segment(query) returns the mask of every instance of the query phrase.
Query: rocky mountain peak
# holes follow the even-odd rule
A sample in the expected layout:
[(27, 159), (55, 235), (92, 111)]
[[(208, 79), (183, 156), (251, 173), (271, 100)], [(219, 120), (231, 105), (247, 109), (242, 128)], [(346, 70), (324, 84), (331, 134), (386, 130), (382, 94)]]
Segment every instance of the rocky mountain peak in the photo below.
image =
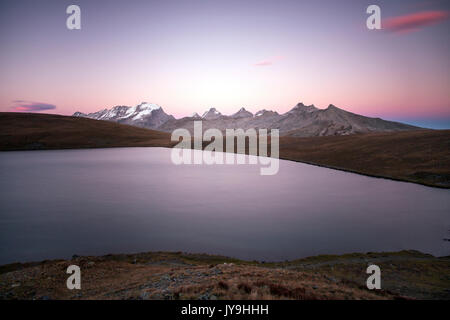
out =
[(332, 104), (329, 104), (329, 107), (328, 105), (327, 109), (331, 109), (340, 110), (340, 109)]
[(206, 120), (213, 120), (219, 118), (222, 114), (214, 108), (212, 107), (202, 115), (202, 118)]
[(87, 114), (76, 112), (73, 116), (90, 118), (100, 120), (113, 121), (153, 129), (170, 132), (178, 128), (186, 128), (191, 129), (195, 120), (203, 119), (205, 127), (213, 127), (222, 130), (230, 128), (240, 128), (244, 129), (253, 128), (275, 128), (280, 130), (280, 135), (286, 135), (304, 137), (311, 136), (344, 135), (356, 133), (379, 132), (387, 132), (418, 129), (415, 127), (395, 122), (387, 121), (377, 118), (364, 117), (339, 108), (331, 104), (325, 109), (318, 109), (313, 105), (298, 104), (288, 112), (280, 115), (276, 112), (265, 109), (258, 111), (255, 115), (243, 108), (231, 116), (223, 116), (216, 108), (211, 108), (200, 117), (196, 112), (191, 116), (176, 120), (172, 115), (167, 115), (159, 105), (143, 102), (134, 107), (122, 106), (116, 106), (110, 109), (106, 109)]
[(275, 116), (279, 114), (278, 113), (270, 110), (263, 109), (255, 113), (255, 117), (267, 116), (271, 116), (271, 115)]
[(245, 109), (243, 106), (238, 112), (235, 113), (230, 117), (235, 118), (242, 118), (253, 117), (253, 114)]
[(292, 109), (289, 111), (292, 112), (298, 111), (305, 112), (313, 112), (318, 110), (313, 104), (308, 106), (300, 102)]

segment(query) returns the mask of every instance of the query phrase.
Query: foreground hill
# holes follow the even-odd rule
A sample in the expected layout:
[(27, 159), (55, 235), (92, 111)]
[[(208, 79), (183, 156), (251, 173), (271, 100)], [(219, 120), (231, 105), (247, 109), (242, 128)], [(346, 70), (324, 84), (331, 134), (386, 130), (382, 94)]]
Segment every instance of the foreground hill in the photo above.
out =
[[(450, 299), (450, 257), (437, 258), (415, 251), (402, 251), (391, 253), (358, 253), (342, 255), (325, 255), (278, 263), (251, 262), (220, 256), (174, 252), (150, 252), (146, 253), (109, 255), (98, 257), (82, 257), (74, 256), (69, 260), (57, 260), (0, 266), (0, 299), (177, 299), (286, 299), (305, 300), (328, 299), (391, 299), (406, 298), (429, 299)], [(382, 290), (368, 290), (366, 286), (366, 267), (371, 264), (377, 264), (382, 270)], [(66, 289), (67, 267), (73, 264), (78, 265), (82, 271), (82, 283), (81, 290), (70, 290)]]
[[(359, 134), (343, 136), (310, 137), (306, 138), (280, 137), (280, 157), (284, 159), (304, 162), (369, 175), (419, 183), (431, 186), (450, 188), (450, 130), (414, 130), (399, 132)], [(170, 134), (162, 132), (104, 121), (55, 115), (18, 113), (0, 113), (0, 150), (22, 150), (45, 149), (124, 147), (170, 147), (176, 144), (170, 140)]]
[(24, 150), (47, 149), (93, 148), (137, 146), (170, 147), (170, 135), (165, 133), (112, 122), (100, 121), (90, 119), (48, 114), (16, 113), (4, 112), (0, 114), (0, 150)]
[(402, 131), (420, 129), (413, 126), (391, 121), (387, 121), (379, 118), (371, 118), (349, 112), (332, 105), (325, 109), (318, 109), (313, 105), (307, 106), (300, 102), (292, 109), (282, 115), (272, 111), (262, 110), (254, 114), (242, 108), (231, 116), (224, 115), (214, 108), (207, 111), (200, 117), (196, 113), (192, 116), (179, 119), (165, 113), (160, 106), (143, 102), (135, 107), (119, 106), (87, 114), (77, 112), (72, 116), (85, 117), (98, 120), (105, 120), (163, 131), (170, 132), (178, 128), (186, 128), (193, 133), (193, 125), (195, 120), (202, 120), (204, 129), (215, 128), (221, 130), (243, 128), (241, 129), (256, 128), (279, 129), (281, 135), (285, 135), (302, 137), (319, 136), (344, 135), (358, 133)]

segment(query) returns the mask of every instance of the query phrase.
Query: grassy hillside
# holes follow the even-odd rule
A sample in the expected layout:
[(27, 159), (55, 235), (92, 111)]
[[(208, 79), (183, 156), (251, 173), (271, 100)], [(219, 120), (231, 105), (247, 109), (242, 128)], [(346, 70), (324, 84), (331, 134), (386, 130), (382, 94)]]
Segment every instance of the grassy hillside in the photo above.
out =
[(101, 121), (89, 119), (47, 114), (15, 113), (0, 113), (0, 150), (23, 150), (46, 149), (94, 148), (137, 146), (166, 147), (171, 147), (170, 138), (170, 134), (106, 121)]
[[(0, 266), (0, 299), (203, 299), (298, 299), (302, 300), (331, 299), (396, 299), (401, 298), (434, 299), (450, 299), (450, 257), (438, 258), (415, 251), (402, 251), (400, 252), (364, 253), (341, 255), (319, 256), (284, 262), (268, 262), (245, 261), (221, 256), (175, 252), (152, 252), (132, 254), (114, 254), (98, 257), (81, 257), (75, 256), (69, 260), (56, 260)], [(379, 265), (382, 271), (382, 290), (368, 290), (366, 286), (366, 267), (374, 263)], [(81, 290), (67, 290), (66, 283), (67, 275), (65, 271), (70, 264), (78, 265), (82, 270), (83, 284)]]
[(280, 140), (280, 158), (304, 162), (369, 175), (413, 182), (433, 186), (450, 188), (450, 130), (415, 130), (410, 131), (391, 133), (382, 133), (360, 134), (341, 136), (298, 138), (285, 137)]
[[(284, 159), (309, 163), (374, 176), (413, 182), (432, 186), (450, 188), (450, 130), (416, 130), (403, 132), (360, 134), (344, 136), (309, 137), (308, 138), (280, 137), (280, 157)], [(47, 114), (11, 113), (0, 113), (0, 150), (64, 149), (69, 148), (135, 147), (170, 147), (174, 145), (170, 140), (170, 134), (111, 122)]]

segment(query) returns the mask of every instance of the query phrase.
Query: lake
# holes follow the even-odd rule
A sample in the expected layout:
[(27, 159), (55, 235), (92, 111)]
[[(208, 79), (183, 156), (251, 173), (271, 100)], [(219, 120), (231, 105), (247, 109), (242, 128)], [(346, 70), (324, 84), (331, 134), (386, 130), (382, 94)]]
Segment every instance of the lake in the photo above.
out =
[(450, 242), (442, 240), (450, 237), (450, 190), (427, 187), (419, 185), (369, 177), (305, 164), (281, 160), (278, 174), (271, 176), (260, 176), (260, 165), (173, 165), (170, 159), (170, 148), (112, 148), (107, 149), (0, 152), (0, 264), (58, 258), (69, 258), (73, 255), (96, 255), (150, 251), (180, 251), (219, 254), (245, 259), (270, 261), (300, 258), (311, 255), (413, 249), (439, 256), (450, 254)]

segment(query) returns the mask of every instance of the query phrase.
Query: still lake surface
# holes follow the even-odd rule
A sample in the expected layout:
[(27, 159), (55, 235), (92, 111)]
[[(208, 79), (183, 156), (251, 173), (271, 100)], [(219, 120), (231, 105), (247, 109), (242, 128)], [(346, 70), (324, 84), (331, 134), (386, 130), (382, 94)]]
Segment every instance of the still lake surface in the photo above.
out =
[(158, 148), (114, 148), (107, 149), (0, 152), (0, 264), (58, 258), (69, 258), (73, 255), (96, 255), (150, 251), (180, 251), (219, 254), (241, 258), (271, 261), (300, 258), (311, 255), (413, 249), (439, 256), (450, 254), (450, 243), (442, 239), (450, 237), (450, 190), (440, 189), (370, 177), (299, 163), (281, 160), (278, 174), (271, 176), (260, 176), (260, 165), (173, 165), (170, 159), (170, 149)]

